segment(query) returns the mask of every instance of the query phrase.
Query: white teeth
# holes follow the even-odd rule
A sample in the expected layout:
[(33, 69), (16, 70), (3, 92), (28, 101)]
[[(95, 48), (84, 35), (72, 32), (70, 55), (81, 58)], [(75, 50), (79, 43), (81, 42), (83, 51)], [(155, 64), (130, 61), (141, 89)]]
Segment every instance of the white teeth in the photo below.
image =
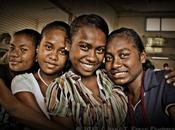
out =
[(119, 72), (114, 74), (116, 75), (114, 76), (123, 76), (121, 75), (126, 74), (126, 72)]
[(91, 69), (95, 66), (93, 65), (91, 65), (82, 63), (83, 66), (89, 69)]
[(127, 73), (125, 72), (118, 72), (121, 73)]

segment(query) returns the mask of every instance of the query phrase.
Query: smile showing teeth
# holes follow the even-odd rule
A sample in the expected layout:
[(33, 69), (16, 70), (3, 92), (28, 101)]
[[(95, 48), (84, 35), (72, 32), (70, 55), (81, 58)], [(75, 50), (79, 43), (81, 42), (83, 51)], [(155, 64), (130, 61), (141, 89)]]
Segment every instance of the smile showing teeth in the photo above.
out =
[(123, 76), (128, 73), (126, 72), (118, 72), (113, 75), (118, 76)]
[(88, 69), (93, 69), (94, 65), (87, 64), (83, 63), (81, 63), (82, 65), (83, 66)]

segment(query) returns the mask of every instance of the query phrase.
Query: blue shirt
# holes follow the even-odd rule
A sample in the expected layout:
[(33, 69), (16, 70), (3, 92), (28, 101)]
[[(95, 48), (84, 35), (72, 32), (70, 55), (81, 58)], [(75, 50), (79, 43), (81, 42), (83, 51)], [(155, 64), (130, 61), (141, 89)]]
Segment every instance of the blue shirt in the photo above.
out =
[[(148, 119), (148, 124), (149, 126), (158, 127), (172, 127), (172, 124), (169, 118), (167, 110), (170, 105), (175, 105), (175, 87), (174, 87), (171, 85), (167, 84), (164, 77), (166, 72), (164, 71), (154, 71), (149, 69), (145, 72), (144, 83), (144, 104)], [(143, 111), (141, 103), (141, 101), (139, 101), (135, 106), (134, 110), (136, 125), (135, 127), (146, 127), (145, 124), (145, 122), (143, 118)], [(131, 123), (131, 121), (128, 113), (126, 121), (127, 122), (127, 126), (132, 126)]]

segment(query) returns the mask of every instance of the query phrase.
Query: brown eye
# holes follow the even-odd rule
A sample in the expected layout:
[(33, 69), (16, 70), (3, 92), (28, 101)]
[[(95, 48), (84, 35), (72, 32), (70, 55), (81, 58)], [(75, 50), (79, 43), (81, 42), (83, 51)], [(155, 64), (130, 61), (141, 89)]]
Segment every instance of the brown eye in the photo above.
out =
[(51, 44), (46, 44), (45, 46), (46, 50), (51, 51), (53, 48)]
[(129, 53), (122, 53), (120, 54), (119, 55), (121, 59), (126, 59), (129, 55)]
[(89, 46), (87, 43), (82, 42), (79, 46), (81, 50), (86, 51), (88, 51), (90, 47)]
[(22, 48), (20, 49), (22, 53), (24, 53), (29, 50), (25, 48)]
[(62, 49), (58, 52), (62, 55), (67, 55), (68, 53), (68, 51), (64, 49)]
[(107, 54), (105, 57), (105, 62), (109, 62), (113, 60), (113, 57), (112, 56)]
[(103, 54), (105, 52), (105, 48), (103, 47), (101, 47), (97, 49), (97, 53), (99, 54)]

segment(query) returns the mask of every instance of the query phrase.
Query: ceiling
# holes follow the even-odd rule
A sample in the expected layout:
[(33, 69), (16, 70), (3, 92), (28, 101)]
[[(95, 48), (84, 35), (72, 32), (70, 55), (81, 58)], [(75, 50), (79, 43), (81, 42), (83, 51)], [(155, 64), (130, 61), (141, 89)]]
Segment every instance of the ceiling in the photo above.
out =
[[(61, 7), (68, 12), (72, 12), (70, 11), (74, 10), (74, 5), (77, 9), (77, 6), (81, 11), (81, 8), (86, 8), (86, 6), (89, 6), (89, 8), (94, 7), (101, 6), (103, 2), (104, 3), (108, 6), (112, 7), (115, 10), (116, 14), (120, 15), (133, 14), (133, 13), (145, 15), (150, 15), (150, 13), (154, 14), (158, 14), (161, 13), (161, 15), (163, 14), (167, 16), (175, 16), (175, 0), (90, 0), (86, 1), (82, 0), (48, 0), (51, 1), (53, 3), (58, 6), (62, 5)], [(102, 9), (103, 11), (103, 8)]]
[[(38, 18), (42, 20), (48, 19), (48, 20), (53, 18), (51, 17), (64, 19), (66, 20), (69, 15), (77, 16), (81, 13), (87, 13), (91, 12), (100, 13), (102, 12), (102, 15), (109, 16), (109, 18), (114, 19), (115, 19), (113, 15), (109, 12), (115, 12), (117, 17), (124, 16), (135, 17), (139, 16), (138, 18), (143, 16), (148, 17), (148, 16), (159, 17), (171, 17), (175, 18), (175, 0), (36, 0), (25, 1), (23, 0), (0, 0), (0, 19), (6, 16), (7, 14), (7, 19), (12, 17), (10, 16), (14, 16), (17, 17), (17, 16), (13, 14), (18, 14), (18, 16), (26, 16), (26, 18), (31, 19)], [(163, 52), (159, 53), (149, 53), (149, 56), (166, 56), (171, 57), (172, 60), (175, 61), (175, 44), (174, 32), (169, 32), (170, 36), (174, 39), (167, 39), (172, 41), (168, 43), (172, 46), (163, 47), (165, 48), (161, 47), (161, 48)], [(144, 31), (145, 35), (151, 36), (153, 35), (148, 35), (149, 32), (145, 32)], [(155, 32), (157, 36), (162, 35), (158, 32)], [(149, 51), (154, 51), (155, 48), (151, 48), (153, 49)], [(165, 37), (169, 35), (167, 34), (166, 33)], [(64, 14), (62, 15), (57, 16), (59, 15), (58, 14)], [(8, 21), (9, 24), (12, 21)], [(1, 21), (0, 25), (2, 25), (3, 26)], [(14, 28), (10, 28), (11, 30)]]
[(105, 0), (107, 4), (108, 3), (111, 6), (117, 11), (115, 12), (121, 13), (128, 12), (145, 13), (175, 13), (175, 1), (173, 0)]

